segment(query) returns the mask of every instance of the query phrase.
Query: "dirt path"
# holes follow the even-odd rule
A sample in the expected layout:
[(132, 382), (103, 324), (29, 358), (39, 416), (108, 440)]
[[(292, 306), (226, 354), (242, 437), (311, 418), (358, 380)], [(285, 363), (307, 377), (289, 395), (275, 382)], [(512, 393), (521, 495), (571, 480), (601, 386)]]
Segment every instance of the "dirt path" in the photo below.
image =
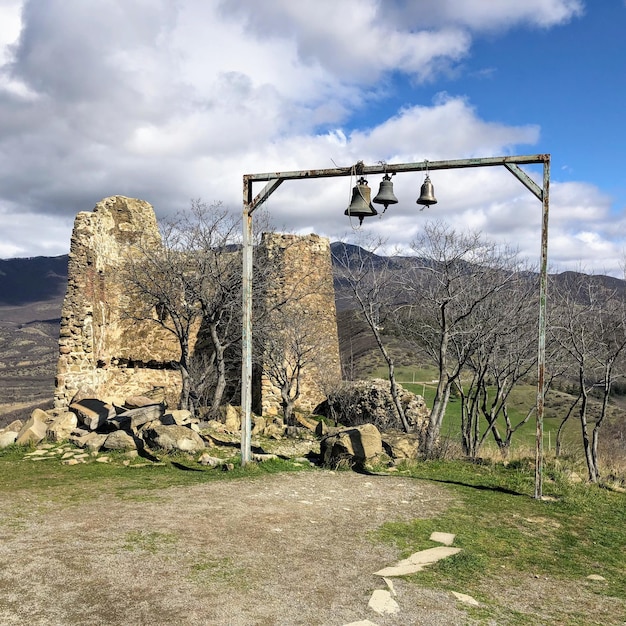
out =
[(270, 626), (278, 625), (337, 626), (368, 619), (379, 626), (415, 624), (467, 624), (467, 615), (449, 593), (429, 591), (399, 580), (395, 584), (401, 613), (382, 618), (367, 607), (373, 590), (387, 588), (382, 580), (371, 573), (398, 560), (397, 551), (368, 540), (368, 533), (388, 520), (434, 516), (450, 502), (450, 495), (433, 485), (406, 478), (366, 476), (347, 472), (319, 471), (277, 475), (154, 491), (135, 492), (124, 498), (112, 495), (74, 502), (32, 501), (27, 493), (0, 503), (0, 623), (4, 625), (187, 625)]

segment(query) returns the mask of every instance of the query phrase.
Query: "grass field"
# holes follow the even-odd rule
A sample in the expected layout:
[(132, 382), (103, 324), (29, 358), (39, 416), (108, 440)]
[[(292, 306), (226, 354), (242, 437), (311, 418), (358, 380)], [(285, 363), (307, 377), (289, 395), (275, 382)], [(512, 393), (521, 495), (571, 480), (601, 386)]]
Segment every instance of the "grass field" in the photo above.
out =
[[(464, 608), (473, 623), (514, 625), (565, 624), (575, 626), (624, 624), (626, 610), (626, 494), (593, 485), (570, 483), (564, 464), (546, 462), (543, 501), (533, 499), (533, 459), (520, 459), (506, 465), (488, 460), (480, 463), (457, 461), (410, 462), (396, 468), (392, 475), (415, 485), (430, 483), (448, 492), (450, 504), (444, 507), (432, 503), (433, 516), (396, 522), (395, 511), (388, 510), (388, 520), (367, 535), (373, 545), (390, 545), (398, 550), (400, 558), (436, 545), (429, 538), (433, 531), (455, 534), (454, 544), (461, 552), (419, 573), (404, 578), (404, 584), (441, 591), (462, 590), (477, 600), (481, 606)], [(287, 477), (286, 472), (321, 472), (309, 466), (279, 459), (226, 472), (203, 467), (185, 455), (164, 458), (162, 463), (131, 467), (123, 464), (124, 454), (112, 455), (112, 462), (66, 466), (54, 461), (26, 461), (23, 448), (12, 446), (0, 451), (0, 500), (13, 515), (0, 518), (0, 532), (16, 537), (34, 515), (45, 528), (47, 510), (65, 510), (72, 515), (106, 501), (108, 509), (132, 504), (140, 520), (143, 508), (156, 506), (173, 487), (192, 488), (214, 481), (232, 483), (233, 504), (241, 481), (254, 480), (259, 490), (271, 474)], [(139, 528), (125, 534), (123, 549), (156, 558), (167, 553), (172, 530)], [(16, 502), (29, 502), (27, 508), (11, 507)], [(276, 510), (268, 519), (271, 525), (280, 511)], [(256, 520), (254, 528), (258, 534), (262, 520)], [(297, 570), (290, 573), (297, 582)], [(332, 531), (326, 539), (332, 544)]]
[[(437, 371), (433, 368), (421, 368), (399, 367), (396, 371), (396, 379), (406, 389), (424, 397), (429, 407), (432, 406), (435, 394)], [(550, 392), (546, 395), (543, 427), (544, 435), (544, 450), (548, 453), (554, 451), (557, 431), (571, 399), (566, 393)], [(537, 388), (532, 385), (518, 385), (511, 393), (508, 404), (509, 413), (513, 426), (525, 417), (529, 409), (536, 405)], [(525, 454), (535, 447), (536, 435), (536, 422), (534, 415), (513, 435), (511, 454), (519, 453)], [(442, 435), (460, 443), (461, 413), (461, 406), (458, 400), (451, 398), (448, 405), (442, 429)], [(580, 449), (582, 443), (582, 438), (579, 421), (573, 415), (566, 424), (563, 437), (563, 451), (567, 453)], [(387, 369), (381, 367), (372, 372), (372, 377), (387, 379), (388, 374)], [(485, 450), (489, 452), (497, 450), (492, 436), (488, 436), (485, 442)], [(499, 418), (497, 423), (502, 432), (504, 425), (503, 419)]]

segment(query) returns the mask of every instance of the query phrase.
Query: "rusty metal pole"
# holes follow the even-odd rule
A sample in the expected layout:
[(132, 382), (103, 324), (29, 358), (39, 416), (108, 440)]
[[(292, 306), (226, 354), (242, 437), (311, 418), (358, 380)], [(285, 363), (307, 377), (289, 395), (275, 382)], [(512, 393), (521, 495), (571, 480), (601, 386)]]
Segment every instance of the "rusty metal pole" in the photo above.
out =
[(548, 278), (547, 274), (548, 256), (548, 226), (549, 204), (550, 159), (548, 155), (543, 166), (542, 212), (541, 245), (540, 270), (539, 317), (538, 366), (537, 397), (536, 432), (535, 499), (542, 499), (543, 471), (543, 427), (545, 391), (545, 352), (547, 317), (547, 294)]
[(253, 243), (252, 220), (252, 183), (244, 176), (243, 187), (243, 260), (242, 290), (243, 294), (242, 353), (242, 376), (241, 399), (242, 412), (241, 423), (241, 463), (243, 467), (251, 461), (251, 426), (252, 384), (252, 291), (253, 269)]

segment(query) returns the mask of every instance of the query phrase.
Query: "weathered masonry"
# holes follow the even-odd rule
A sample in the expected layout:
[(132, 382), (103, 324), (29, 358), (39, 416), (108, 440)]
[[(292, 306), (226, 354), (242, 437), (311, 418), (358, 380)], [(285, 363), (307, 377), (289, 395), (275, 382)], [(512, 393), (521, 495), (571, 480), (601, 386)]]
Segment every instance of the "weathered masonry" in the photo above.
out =
[[(75, 219), (69, 258), (68, 284), (62, 312), (55, 397), (55, 407), (67, 407), (77, 392), (85, 393), (119, 405), (129, 396), (162, 390), (168, 403), (175, 406), (180, 390), (180, 374), (170, 364), (178, 359), (179, 349), (177, 343), (170, 334), (153, 321), (132, 319), (128, 312), (132, 304), (121, 270), (135, 242), (153, 240), (156, 247), (161, 242), (154, 210), (150, 204), (142, 200), (114, 196), (101, 200), (91, 212), (80, 212)], [(325, 357), (323, 367), (310, 367), (303, 375), (300, 407), (310, 410), (322, 400), (326, 381), (340, 379), (339, 350), (329, 241), (315, 235), (300, 237), (291, 235), (269, 234), (264, 236), (258, 253), (280, 257), (281, 273), (266, 295), (266, 303), (297, 287), (309, 286), (308, 295), (291, 306), (302, 308), (298, 313), (310, 323), (324, 345)], [(256, 375), (254, 384), (255, 410), (264, 413), (277, 413), (280, 403), (280, 394), (265, 376)]]

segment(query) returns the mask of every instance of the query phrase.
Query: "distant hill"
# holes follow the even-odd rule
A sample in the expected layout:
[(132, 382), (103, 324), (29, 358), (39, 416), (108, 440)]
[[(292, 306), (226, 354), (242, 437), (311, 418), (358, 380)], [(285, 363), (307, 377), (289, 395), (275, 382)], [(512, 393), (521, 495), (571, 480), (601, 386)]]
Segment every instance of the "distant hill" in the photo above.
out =
[(67, 283), (68, 255), (54, 257), (40, 257), (0, 260), (0, 426), (18, 418), (23, 419), (28, 417), (35, 406), (48, 407), (53, 397), (58, 351), (59, 328), (62, 305)]
[(0, 260), (0, 306), (20, 306), (64, 297), (67, 282), (68, 268), (68, 255), (53, 257), (37, 257)]
[[(54, 257), (40, 257), (0, 260), (0, 426), (10, 418), (28, 416), (33, 407), (52, 400), (58, 353), (58, 339), (61, 310), (67, 283), (68, 254)], [(342, 360), (351, 375), (364, 375), (374, 367), (382, 364), (380, 354), (368, 328), (350, 309), (347, 297), (346, 285), (336, 278), (335, 287), (338, 297), (338, 322)], [(356, 263), (365, 258), (372, 258), (374, 267), (389, 265), (385, 257), (364, 251), (353, 245), (337, 242), (330, 244), (333, 255), (339, 258), (352, 258)], [(413, 358), (411, 350), (396, 339), (390, 338), (390, 349), (399, 365)], [(551, 283), (565, 288), (575, 288), (579, 274), (572, 272), (550, 275)], [(595, 276), (593, 280), (626, 295), (626, 281), (607, 276)], [(405, 257), (389, 264), (391, 268), (400, 269), (409, 259)]]

